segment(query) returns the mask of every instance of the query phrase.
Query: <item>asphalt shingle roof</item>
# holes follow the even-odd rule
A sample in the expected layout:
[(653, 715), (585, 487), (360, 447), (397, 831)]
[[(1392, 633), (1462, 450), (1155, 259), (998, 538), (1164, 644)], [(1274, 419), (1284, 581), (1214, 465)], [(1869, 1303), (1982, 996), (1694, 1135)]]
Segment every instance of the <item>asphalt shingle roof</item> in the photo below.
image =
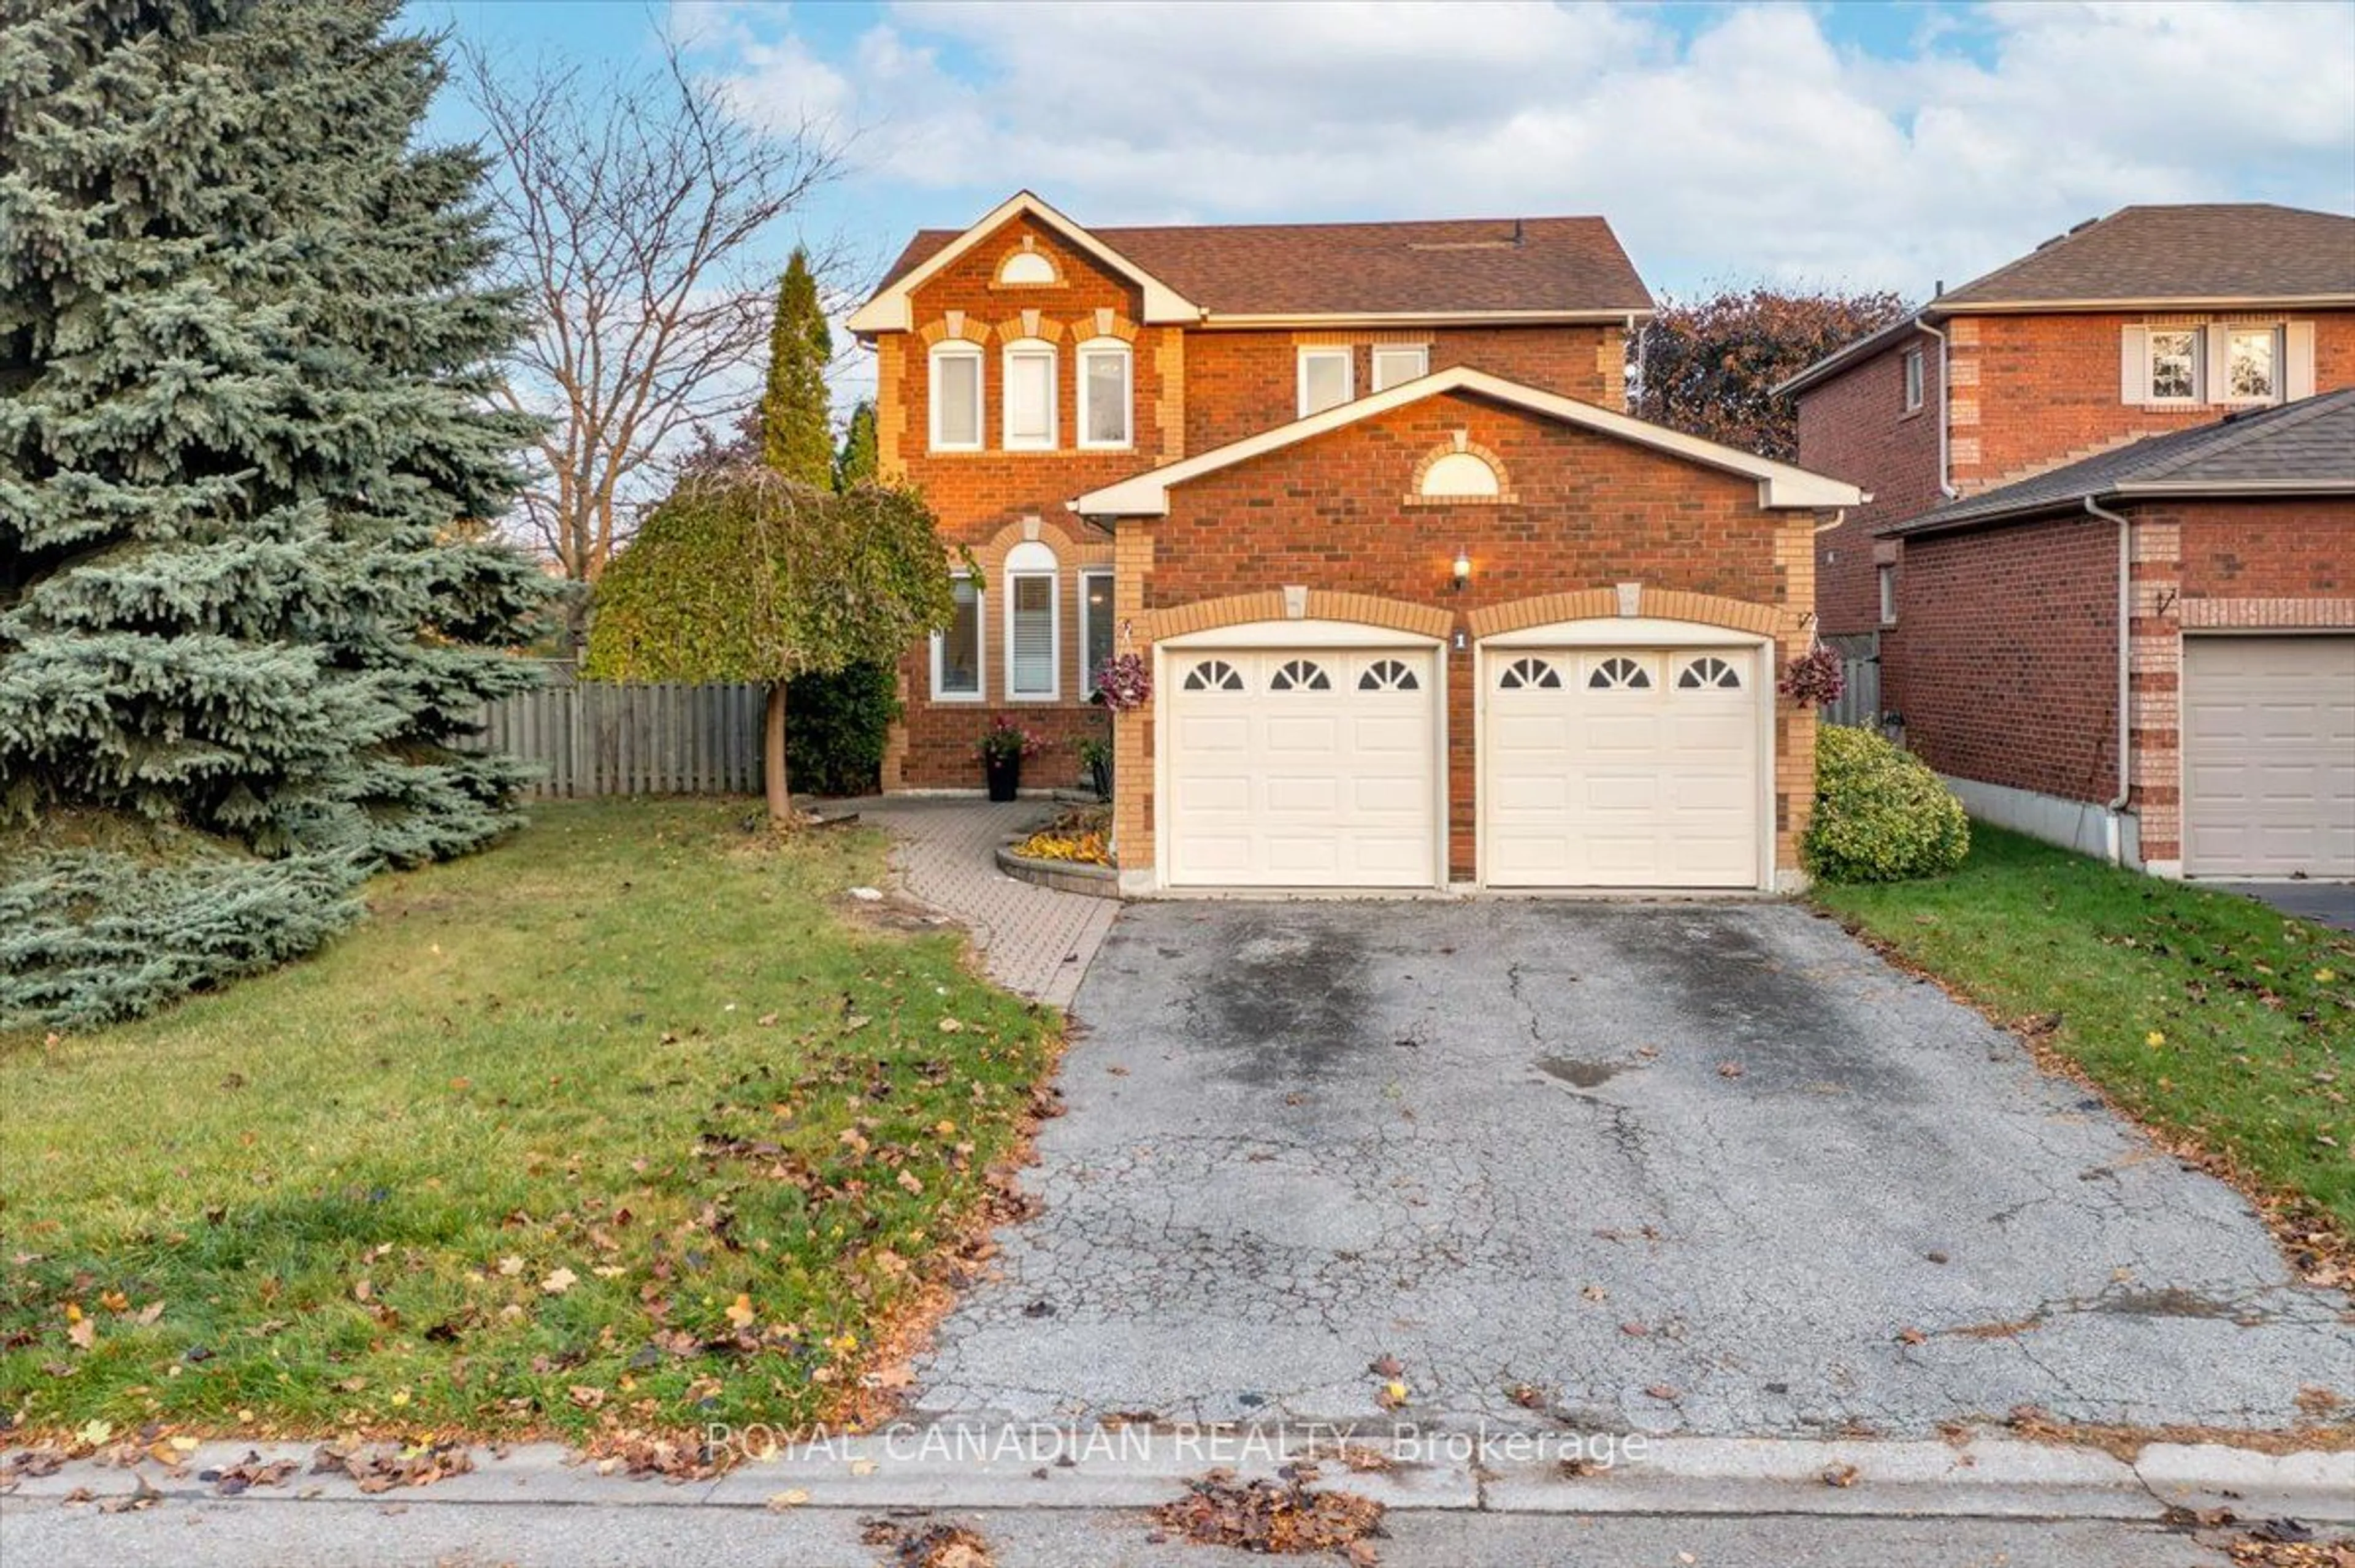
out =
[(2264, 204), (2129, 206), (2048, 242), (2030, 253), (1942, 295), (1929, 306), (1934, 310), (1976, 304), (2143, 300), (2232, 300), (2355, 295), (2355, 217)]
[(2163, 493), (2170, 486), (2206, 493), (2244, 485), (2254, 493), (2299, 485), (2355, 489), (2355, 389), (2347, 389), (2144, 440), (1947, 505), (1876, 531), (1883, 535), (1909, 534), (2062, 507), (2130, 491)]
[[(1088, 228), (1088, 233), (1213, 315), (1441, 314), (1451, 312), (1649, 312), (1653, 301), (1607, 222), (1597, 216), (1357, 223)], [(917, 233), (877, 288), (879, 293), (960, 236), (962, 230), (924, 229)]]

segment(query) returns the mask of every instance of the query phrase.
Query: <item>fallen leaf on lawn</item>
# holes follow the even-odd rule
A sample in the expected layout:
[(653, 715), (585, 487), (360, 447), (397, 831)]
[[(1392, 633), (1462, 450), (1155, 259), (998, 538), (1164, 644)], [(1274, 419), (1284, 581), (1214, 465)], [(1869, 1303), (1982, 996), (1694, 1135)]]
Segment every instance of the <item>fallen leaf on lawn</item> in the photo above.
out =
[(965, 1026), (961, 1021), (954, 1018), (943, 1018), (938, 1024), (939, 1032), (953, 1033), (961, 1032)]
[(316, 1448), (311, 1468), (313, 1474), (342, 1473), (351, 1477), (363, 1494), (379, 1494), (400, 1487), (421, 1487), (474, 1470), (471, 1455), (463, 1444), (453, 1442), (401, 1448), (388, 1445), (352, 1447), (330, 1444)]
[(135, 1315), (135, 1321), (144, 1326), (152, 1325), (157, 1321), (165, 1311), (165, 1303), (160, 1298), (142, 1309)]
[(1826, 1467), (1821, 1473), (1821, 1479), (1828, 1486), (1844, 1488), (1853, 1487), (1860, 1477), (1860, 1472), (1858, 1467), (1852, 1464), (1839, 1464)]
[(230, 1465), (200, 1472), (197, 1478), (213, 1484), (218, 1494), (226, 1497), (238, 1496), (253, 1486), (281, 1486), (301, 1467), (297, 1460), (284, 1459), (263, 1462), (257, 1450), (249, 1450), (244, 1457)]
[(922, 1181), (911, 1171), (902, 1168), (896, 1179), (897, 1185), (912, 1194), (922, 1194), (924, 1189)]
[(2145, 1038), (2146, 1046), (2154, 1049), (2166, 1045), (2167, 1037), (2163, 1031), (2152, 1030), (2147, 1032)]
[(740, 1293), (736, 1298), (725, 1310), (725, 1315), (732, 1326), (740, 1329), (747, 1328), (754, 1320), (757, 1315), (748, 1293)]
[(567, 1267), (559, 1266), (540, 1281), (540, 1289), (545, 1293), (552, 1295), (562, 1295), (570, 1289), (577, 1282), (577, 1275)]
[(96, 1328), (94, 1320), (85, 1317), (70, 1323), (68, 1329), (69, 1339), (77, 1348), (87, 1350), (94, 1347)]
[(365, 1303), (372, 1297), (374, 1291), (372, 1283), (364, 1277), (356, 1282), (350, 1293), (355, 1300)]
[(756, 1020), (756, 1024), (760, 1027), (773, 1027), (778, 1022), (780, 1015), (774, 1010), (762, 1015)]
[(606, 1390), (593, 1385), (571, 1385), (568, 1391), (570, 1401), (581, 1408), (592, 1411), (601, 1407), (606, 1400)]
[(502, 1276), (512, 1277), (520, 1274), (524, 1267), (524, 1260), (519, 1256), (510, 1254), (500, 1258), (496, 1264), (496, 1272)]

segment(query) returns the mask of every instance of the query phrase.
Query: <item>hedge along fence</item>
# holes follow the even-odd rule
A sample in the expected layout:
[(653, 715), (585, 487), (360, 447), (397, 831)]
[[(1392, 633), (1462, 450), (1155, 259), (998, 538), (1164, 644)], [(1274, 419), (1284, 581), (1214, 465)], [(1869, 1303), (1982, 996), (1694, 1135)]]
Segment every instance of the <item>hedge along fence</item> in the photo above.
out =
[(528, 793), (541, 799), (651, 794), (759, 794), (762, 787), (762, 745), (766, 688), (756, 683), (612, 683), (578, 681), (570, 664), (549, 663), (542, 688), (486, 705), (475, 747), (508, 754), (538, 771)]

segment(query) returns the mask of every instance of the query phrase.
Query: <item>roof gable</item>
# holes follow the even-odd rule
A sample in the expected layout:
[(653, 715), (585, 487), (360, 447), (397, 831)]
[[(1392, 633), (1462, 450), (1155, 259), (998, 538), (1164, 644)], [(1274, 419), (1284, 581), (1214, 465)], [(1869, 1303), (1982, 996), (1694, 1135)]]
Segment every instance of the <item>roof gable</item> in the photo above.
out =
[(1170, 490), (1202, 476), (1435, 396), (1462, 391), (1666, 453), (1686, 461), (1759, 482), (1761, 506), (1775, 508), (1821, 508), (1859, 505), (1864, 497), (1853, 485), (1459, 365), (1083, 494), (1068, 505), (1083, 517), (1166, 516)]
[[(1144, 319), (1148, 324), (1197, 321), (1202, 310), (1153, 273), (1027, 190), (1021, 191), (963, 231), (943, 237), (939, 231), (921, 231), (874, 295), (849, 316), (847, 325), (853, 334), (911, 330), (912, 324), (911, 302), (914, 291), (1010, 220), (1026, 215), (1053, 230), (1100, 262), (1136, 283), (1142, 291)], [(940, 240), (920, 255), (928, 238)]]

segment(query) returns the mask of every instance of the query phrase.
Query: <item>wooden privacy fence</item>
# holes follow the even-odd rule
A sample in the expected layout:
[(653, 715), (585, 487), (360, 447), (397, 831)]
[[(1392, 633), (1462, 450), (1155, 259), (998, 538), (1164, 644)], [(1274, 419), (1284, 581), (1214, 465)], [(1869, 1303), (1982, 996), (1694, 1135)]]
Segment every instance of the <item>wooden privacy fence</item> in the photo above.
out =
[(527, 789), (537, 798), (561, 798), (650, 794), (758, 794), (762, 787), (762, 749), (766, 688), (759, 684), (614, 683), (576, 681), (569, 666), (550, 665), (547, 685), (485, 706), (474, 748), (503, 752), (534, 766), (539, 774)]
[(1881, 709), (1878, 633), (1851, 635), (1829, 635), (1821, 640), (1841, 657), (1845, 682), (1841, 698), (1822, 709), (1821, 717), (1826, 722), (1878, 729)]

